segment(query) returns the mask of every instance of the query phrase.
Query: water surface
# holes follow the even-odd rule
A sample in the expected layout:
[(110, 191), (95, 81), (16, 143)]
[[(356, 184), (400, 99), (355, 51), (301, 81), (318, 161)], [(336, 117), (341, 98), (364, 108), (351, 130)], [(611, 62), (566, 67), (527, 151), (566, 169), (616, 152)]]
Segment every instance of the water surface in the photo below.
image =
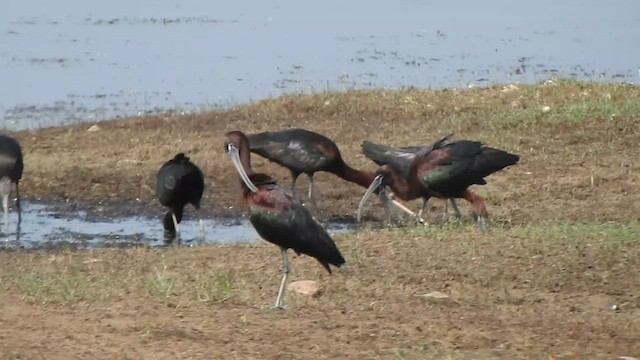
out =
[(557, 76), (598, 81), (637, 82), (640, 62), (640, 3), (636, 0), (602, 1), (582, 0), (519, 2), (503, 0), (475, 1), (391, 1), (369, 0), (305, 2), (295, 1), (181, 1), (177, 0), (96, 2), (83, 0), (7, 0), (0, 15), (0, 128), (17, 129), (34, 128), (79, 122), (91, 122), (115, 117), (158, 112), (190, 112), (216, 108), (289, 93), (363, 88), (416, 86), (428, 88), (482, 86), (497, 82), (530, 83)]
[[(0, 234), (0, 249), (51, 250), (65, 248), (81, 250), (109, 247), (152, 246), (150, 247), (165, 246), (170, 243), (175, 244), (175, 240), (165, 234), (160, 221), (162, 213), (154, 218), (146, 216), (115, 217), (108, 219), (97, 219), (83, 211), (70, 212), (62, 210), (60, 206), (55, 206), (24, 201), (21, 224), (18, 229), (17, 223), (18, 217), (15, 211), (10, 212), (10, 223), (8, 231)], [(201, 233), (197, 214), (188, 213), (189, 218), (180, 223), (180, 244), (188, 246), (208, 244), (229, 244), (250, 243), (262, 241), (248, 220), (244, 218), (232, 219), (202, 218), (204, 225), (204, 237)], [(344, 223), (326, 223), (329, 234), (352, 231), (354, 226)]]

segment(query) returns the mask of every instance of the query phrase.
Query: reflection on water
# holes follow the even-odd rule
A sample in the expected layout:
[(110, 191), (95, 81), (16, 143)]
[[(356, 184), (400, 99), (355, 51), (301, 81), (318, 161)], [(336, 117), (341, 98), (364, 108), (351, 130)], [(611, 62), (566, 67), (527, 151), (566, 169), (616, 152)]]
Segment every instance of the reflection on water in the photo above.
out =
[[(30, 249), (58, 249), (62, 248), (85, 249), (108, 247), (125, 247), (138, 245), (151, 246), (166, 246), (165, 236), (160, 219), (160, 214), (157, 218), (139, 217), (128, 217), (112, 219), (108, 221), (92, 221), (82, 211), (72, 215), (55, 211), (46, 205), (23, 202), (22, 222), (17, 233), (17, 223), (18, 217), (15, 211), (11, 212), (9, 231), (5, 234), (0, 234), (0, 248), (9, 249), (23, 248)], [(198, 218), (181, 221), (180, 228), (182, 245), (209, 244), (229, 244), (257, 242), (260, 238), (247, 219), (230, 220), (204, 219), (205, 231), (204, 242), (199, 233)], [(342, 224), (330, 224), (328, 230), (332, 233), (350, 231), (349, 226)]]
[(554, 75), (584, 79), (637, 82), (640, 53), (637, 37), (640, 32), (640, 1), (624, 0), (605, 4), (601, 1), (583, 0), (519, 2), (504, 0), (474, 1), (388, 1), (372, 0), (301, 2), (292, 0), (239, 2), (158, 0), (152, 3), (120, 0), (97, 2), (81, 0), (25, 0), (10, 2), (0, 13), (0, 126), (15, 130), (170, 110), (175, 112), (196, 111), (293, 92), (400, 86), (439, 87), (485, 85), (495, 82), (536, 82)]

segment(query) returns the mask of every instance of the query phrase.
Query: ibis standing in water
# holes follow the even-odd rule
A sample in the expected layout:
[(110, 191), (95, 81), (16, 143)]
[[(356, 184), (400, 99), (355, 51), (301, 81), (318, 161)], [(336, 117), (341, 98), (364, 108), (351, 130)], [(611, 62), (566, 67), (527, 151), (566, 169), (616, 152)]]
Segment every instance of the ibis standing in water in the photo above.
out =
[[(308, 198), (314, 203), (313, 190), (313, 175), (317, 172), (322, 171), (331, 173), (345, 180), (359, 185), (365, 188), (369, 187), (375, 176), (373, 172), (356, 170), (345, 163), (337, 146), (332, 140), (321, 134), (303, 129), (294, 128), (278, 131), (257, 133), (247, 135), (251, 152), (266, 158), (286, 168), (291, 172), (292, 180), (291, 191), (294, 192), (297, 178), (303, 173), (307, 175), (309, 180)], [(412, 211), (396, 201), (392, 201), (393, 204), (408, 213), (414, 215)]]
[[(411, 163), (418, 152), (428, 146), (432, 148), (438, 146), (449, 140), (453, 134), (449, 134), (430, 145), (395, 148), (386, 145), (374, 143), (370, 141), (365, 141), (361, 144), (363, 155), (380, 166), (386, 165), (390, 165), (399, 170), (404, 179), (408, 178)], [(458, 208), (454, 199), (450, 197), (451, 204), (458, 218), (462, 216)], [(422, 214), (426, 206), (427, 200), (424, 198), (422, 206), (417, 215), (420, 222)], [(445, 199), (445, 218), (448, 212), (447, 206), (447, 202)]]
[(305, 254), (318, 260), (327, 271), (331, 273), (330, 265), (340, 267), (345, 264), (345, 260), (332, 239), (324, 228), (313, 218), (311, 214), (293, 195), (291, 191), (278, 185), (275, 180), (268, 175), (254, 172), (250, 162), (250, 141), (244, 133), (237, 131), (233, 131), (225, 134), (225, 149), (228, 153), (240, 177), (243, 202), (249, 208), (250, 216), (250, 221), (260, 236), (267, 241), (280, 247), (283, 263), (283, 275), (275, 303), (275, 308), (284, 310), (284, 299), (285, 289), (290, 269), (287, 250), (292, 249), (298, 254)]
[(450, 142), (440, 141), (417, 152), (409, 167), (408, 177), (404, 177), (399, 169), (391, 165), (384, 165), (379, 168), (375, 179), (361, 200), (358, 210), (358, 219), (360, 218), (363, 206), (369, 196), (381, 186), (388, 185), (400, 199), (407, 201), (421, 197), (426, 201), (431, 197), (446, 198), (463, 198), (471, 203), (473, 211), (476, 216), (480, 226), (484, 228), (488, 216), (484, 200), (467, 188), (475, 184), (482, 185), (486, 184), (485, 177), (508, 166), (516, 164), (519, 160), (519, 156), (505, 151), (485, 146), (481, 142), (464, 140)]
[[(165, 162), (159, 170), (156, 176), (156, 196), (161, 204), (169, 208), (163, 219), (163, 226), (166, 231), (179, 237), (180, 234), (178, 224), (182, 221), (184, 208), (188, 204), (192, 204), (196, 209), (200, 209), (200, 203), (204, 188), (204, 177), (202, 171), (183, 153), (178, 153), (175, 157)], [(200, 222), (200, 231), (204, 232), (202, 220)]]
[(18, 225), (21, 221), (21, 211), (19, 189), (19, 182), (22, 176), (24, 166), (23, 161), (23, 157), (21, 147), (18, 141), (12, 137), (5, 135), (0, 135), (0, 194), (2, 197), (2, 202), (4, 213), (4, 232), (8, 231), (9, 198), (11, 194), (12, 186), (15, 185), (16, 199), (16, 208), (18, 212)]

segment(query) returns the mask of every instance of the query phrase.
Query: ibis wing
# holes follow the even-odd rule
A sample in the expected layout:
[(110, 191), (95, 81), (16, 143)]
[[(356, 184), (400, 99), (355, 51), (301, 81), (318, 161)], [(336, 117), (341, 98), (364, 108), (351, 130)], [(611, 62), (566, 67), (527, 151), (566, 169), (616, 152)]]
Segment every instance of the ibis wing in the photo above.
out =
[(269, 140), (255, 144), (250, 142), (252, 152), (264, 157), (287, 168), (294, 169), (300, 173), (314, 171), (326, 165), (331, 159), (319, 149), (313, 145), (297, 139), (284, 139), (281, 141), (277, 139), (275, 140)]
[(250, 209), (251, 213), (250, 220), (259, 235), (266, 240), (281, 247), (290, 248), (297, 252), (314, 257), (330, 272), (328, 264), (339, 266), (345, 262), (337, 247), (325, 229), (315, 220), (307, 209), (294, 199), (291, 193), (278, 186), (272, 186), (267, 192), (262, 189), (251, 199)]

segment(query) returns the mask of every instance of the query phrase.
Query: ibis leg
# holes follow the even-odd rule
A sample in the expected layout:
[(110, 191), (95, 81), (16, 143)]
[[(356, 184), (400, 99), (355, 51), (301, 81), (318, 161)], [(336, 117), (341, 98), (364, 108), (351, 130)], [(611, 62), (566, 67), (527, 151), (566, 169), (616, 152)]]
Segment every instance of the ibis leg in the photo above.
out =
[(299, 175), (295, 173), (292, 172), (291, 174), (292, 178), (292, 182), (291, 189), (292, 192), (295, 196), (295, 186), (297, 179)]
[(426, 209), (427, 199), (423, 199), (422, 205), (417, 215), (420, 219), (422, 215), (423, 214), (425, 209)]
[(4, 215), (3, 218), (3, 225), (2, 229), (4, 233), (8, 231), (8, 227), (9, 221), (8, 216), (9, 206), (8, 208), (9, 200), (9, 195), (8, 193), (4, 193), (2, 197), (3, 197), (2, 202)]
[(285, 309), (284, 300), (284, 296), (286, 289), (286, 284), (290, 270), (290, 268), (287, 253), (287, 249), (281, 247), (281, 252), (283, 260), (283, 275), (276, 300), (274, 308), (276, 309), (283, 310)]
[(454, 198), (450, 198), (450, 200), (452, 207), (453, 208), (457, 218), (461, 218), (462, 216), (462, 214), (459, 209), (456, 203)]
[(22, 219), (21, 216), (21, 204), (20, 200), (19, 187), (18, 183), (15, 184), (16, 190), (16, 207), (18, 214), (18, 224), (20, 224)]
[(382, 203), (384, 212), (387, 219), (387, 225), (391, 225), (392, 221), (391, 214), (389, 206), (389, 203), (390, 199), (388, 194), (383, 190), (382, 189), (379, 193), (379, 197), (381, 202)]
[(485, 229), (487, 225), (487, 221), (488, 215), (485, 202), (483, 198), (467, 189), (463, 194), (464, 199), (471, 203), (475, 216), (477, 217), (478, 225), (481, 229)]
[(205, 238), (205, 230), (204, 221), (201, 219), (199, 219), (199, 238), (201, 242), (204, 242)]

